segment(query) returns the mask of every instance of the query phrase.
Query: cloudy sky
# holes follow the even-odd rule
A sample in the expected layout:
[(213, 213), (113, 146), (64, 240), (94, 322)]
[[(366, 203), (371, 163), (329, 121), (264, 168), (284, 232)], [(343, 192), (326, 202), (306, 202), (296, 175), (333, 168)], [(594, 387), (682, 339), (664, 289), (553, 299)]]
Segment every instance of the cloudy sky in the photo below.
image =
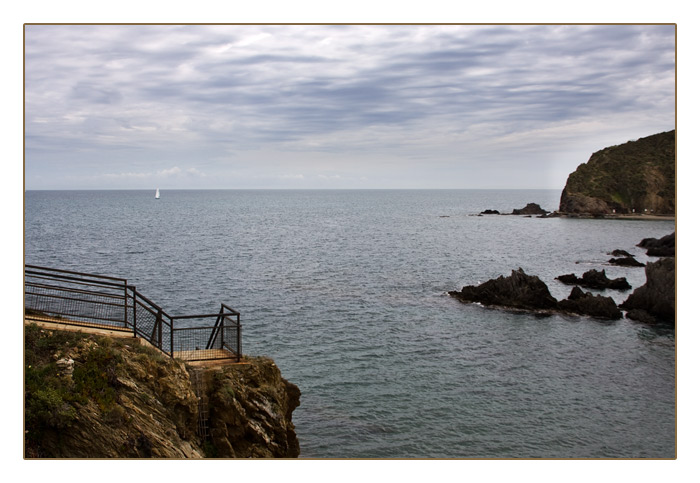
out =
[(671, 25), (528, 26), (482, 25), (26, 25), (25, 30), (25, 177), (26, 189), (339, 188), (562, 188), (569, 173), (598, 149), (675, 128), (675, 27)]

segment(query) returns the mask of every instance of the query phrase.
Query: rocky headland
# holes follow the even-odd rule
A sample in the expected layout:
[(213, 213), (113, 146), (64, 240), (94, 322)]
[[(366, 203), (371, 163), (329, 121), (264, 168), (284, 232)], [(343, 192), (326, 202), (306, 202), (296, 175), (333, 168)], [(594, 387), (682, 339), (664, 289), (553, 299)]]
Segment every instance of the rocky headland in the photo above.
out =
[(299, 405), (300, 392), (297, 386), (285, 380), (271, 358), (246, 357), (243, 363), (198, 365), (174, 360), (154, 349), (140, 344), (138, 339), (131, 337), (111, 337), (43, 328), (31, 323), (25, 327), (25, 456), (29, 458), (195, 458), (216, 457), (239, 458), (293, 458), (299, 455), (299, 446), (292, 421), (292, 412)]
[(675, 129), (619, 145), (608, 147), (592, 154), (588, 162), (580, 165), (568, 178), (560, 199), (559, 213), (574, 215), (587, 215), (594, 216), (636, 214), (675, 215), (675, 162), (676, 152)]

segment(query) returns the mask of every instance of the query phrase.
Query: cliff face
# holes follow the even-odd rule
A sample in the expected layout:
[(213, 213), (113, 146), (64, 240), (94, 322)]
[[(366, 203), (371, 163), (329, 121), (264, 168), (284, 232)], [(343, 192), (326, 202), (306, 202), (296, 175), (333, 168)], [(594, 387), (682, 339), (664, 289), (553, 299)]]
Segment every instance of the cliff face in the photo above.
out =
[(280, 371), (272, 360), (258, 357), (253, 364), (238, 366), (231, 366), (225, 370), (217, 371), (209, 371), (204, 375), (212, 380), (207, 384), (210, 416), (209, 421), (211, 436), (212, 456), (229, 458), (234, 457), (298, 457), (300, 449), (292, 421), (292, 412), (300, 404), (300, 391), (296, 385), (290, 383), (281, 377)]
[(118, 458), (297, 457), (300, 451), (291, 417), (299, 402), (300, 391), (296, 386), (284, 380), (272, 360), (265, 358), (248, 358), (245, 364), (213, 365), (194, 368), (141, 345), (134, 338), (114, 338), (44, 329), (29, 324), (25, 329), (25, 456), (45, 458)]
[(642, 213), (669, 214), (675, 214), (675, 130), (643, 138), (620, 145), (606, 148), (593, 154), (587, 163), (581, 165), (569, 176), (561, 197), (559, 211), (563, 213), (586, 213), (595, 214), (622, 213)]

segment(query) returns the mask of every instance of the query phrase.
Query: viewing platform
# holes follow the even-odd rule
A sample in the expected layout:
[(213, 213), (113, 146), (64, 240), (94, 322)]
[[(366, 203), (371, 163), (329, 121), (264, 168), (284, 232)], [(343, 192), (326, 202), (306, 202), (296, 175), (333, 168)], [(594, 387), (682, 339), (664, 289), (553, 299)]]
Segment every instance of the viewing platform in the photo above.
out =
[(117, 337), (134, 337), (171, 357), (190, 362), (201, 361), (219, 361), (242, 362), (240, 313), (222, 303), (218, 313), (172, 316), (138, 292), (135, 287), (128, 284), (126, 279), (30, 265), (25, 265), (24, 289), (25, 323), (36, 323), (42, 327), (86, 332)]

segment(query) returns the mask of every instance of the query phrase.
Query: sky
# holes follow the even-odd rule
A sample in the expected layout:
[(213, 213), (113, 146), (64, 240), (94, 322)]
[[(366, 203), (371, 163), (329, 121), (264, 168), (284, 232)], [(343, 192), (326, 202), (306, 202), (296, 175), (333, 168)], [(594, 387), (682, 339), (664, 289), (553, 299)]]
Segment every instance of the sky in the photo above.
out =
[(34, 189), (325, 188), (563, 188), (567, 175), (599, 149), (675, 128), (675, 25), (96, 25), (32, 25), (25, 25), (25, 188)]

